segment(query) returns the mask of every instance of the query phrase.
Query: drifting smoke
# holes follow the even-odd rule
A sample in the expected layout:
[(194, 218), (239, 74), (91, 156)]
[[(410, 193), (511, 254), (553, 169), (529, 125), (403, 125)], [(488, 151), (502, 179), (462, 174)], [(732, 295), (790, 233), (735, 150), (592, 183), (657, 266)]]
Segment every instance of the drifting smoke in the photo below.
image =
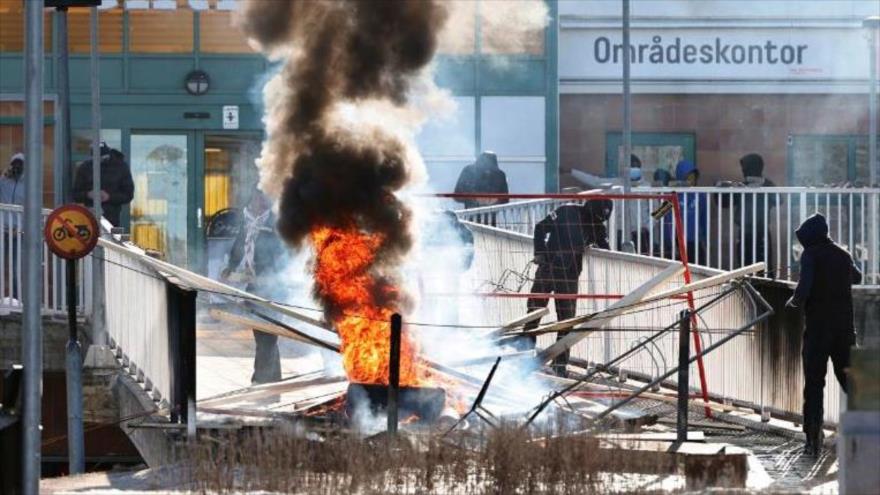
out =
[[(290, 0), (286, 1), (251, 0), (244, 4), (239, 22), (246, 35), (264, 53), (283, 62), (283, 68), (265, 87), (267, 138), (259, 161), (262, 189), (278, 199), (278, 231), (288, 243), (299, 248), (308, 236), (316, 253), (314, 291), (340, 334), (346, 370), (353, 381), (380, 382), (387, 379), (387, 322), (391, 312), (405, 310), (410, 305), (400, 286), (399, 266), (411, 246), (410, 210), (395, 194), (420, 172), (421, 161), (411, 141), (391, 120), (405, 117), (411, 88), (419, 82), (437, 47), (437, 33), (446, 19), (446, 8), (432, 1), (390, 2)], [(413, 343), (407, 338), (401, 349), (401, 384), (418, 383)]]

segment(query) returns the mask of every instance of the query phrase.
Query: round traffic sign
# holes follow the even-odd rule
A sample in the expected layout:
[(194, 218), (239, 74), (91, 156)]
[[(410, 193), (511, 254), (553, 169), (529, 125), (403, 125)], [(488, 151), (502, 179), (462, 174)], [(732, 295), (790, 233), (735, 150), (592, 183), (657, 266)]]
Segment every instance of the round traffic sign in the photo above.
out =
[(99, 228), (96, 219), (88, 209), (80, 205), (70, 204), (58, 207), (50, 213), (46, 220), (44, 230), (44, 238), (50, 250), (55, 254), (66, 259), (76, 259), (81, 258), (89, 254), (97, 244)]

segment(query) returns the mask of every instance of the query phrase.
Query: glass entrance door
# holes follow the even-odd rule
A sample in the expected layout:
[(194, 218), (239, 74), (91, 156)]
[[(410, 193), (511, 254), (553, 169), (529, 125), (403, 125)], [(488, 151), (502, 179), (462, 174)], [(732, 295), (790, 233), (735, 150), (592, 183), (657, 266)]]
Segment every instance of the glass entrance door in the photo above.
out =
[(195, 219), (193, 177), (197, 177), (194, 168), (193, 152), (194, 146), (192, 133), (132, 132), (130, 154), (131, 170), (135, 185), (134, 198), (130, 206), (131, 232), (133, 242), (144, 249), (152, 251), (168, 262), (183, 267), (191, 267), (197, 262), (191, 254), (196, 240), (190, 227)]
[(204, 229), (206, 261), (204, 265), (204, 272), (208, 277), (217, 278), (225, 265), (240, 223), (242, 211), (256, 191), (258, 179), (258, 171), (255, 165), (260, 149), (260, 136), (253, 134), (231, 133), (206, 133), (202, 136), (204, 151), (204, 193), (203, 197)]

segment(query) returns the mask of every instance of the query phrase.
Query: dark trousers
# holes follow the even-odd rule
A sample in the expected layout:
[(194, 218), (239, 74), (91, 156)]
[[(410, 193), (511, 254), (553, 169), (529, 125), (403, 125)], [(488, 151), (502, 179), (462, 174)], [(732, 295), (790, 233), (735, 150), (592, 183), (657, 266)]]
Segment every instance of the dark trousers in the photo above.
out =
[(254, 384), (269, 383), (281, 380), (280, 354), (277, 342), (279, 337), (261, 331), (253, 330), (256, 347), (254, 362), (254, 371), (251, 381)]
[(836, 379), (845, 393), (848, 389), (845, 370), (850, 364), (850, 349), (854, 342), (854, 337), (851, 332), (841, 332), (837, 334), (831, 332), (810, 334), (805, 332), (802, 353), (804, 374), (803, 409), (804, 422), (803, 429), (809, 442), (818, 439), (823, 423), (823, 403), (826, 371), (828, 359), (831, 359)]
[[(256, 346), (254, 361), (254, 371), (251, 380), (252, 384), (269, 383), (281, 380), (280, 352), (278, 346), (278, 336), (262, 332), (256, 330), (252, 330)], [(259, 295), (267, 296), (270, 292), (265, 282), (249, 283), (246, 288), (247, 291)]]
[[(580, 263), (574, 263), (570, 266), (556, 267), (546, 263), (539, 265), (535, 275), (534, 283), (531, 289), (531, 293), (578, 294), (578, 281), (580, 274)], [(575, 316), (577, 299), (570, 298), (554, 298), (557, 320), (565, 320)], [(527, 311), (531, 312), (548, 306), (549, 298), (536, 298), (527, 299)], [(568, 363), (570, 353), (567, 351), (553, 360), (553, 368), (564, 371)], [(524, 347), (535, 348), (536, 336), (527, 336)], [(539, 324), (539, 320), (534, 320), (524, 326), (525, 331), (536, 328)], [(556, 339), (559, 340), (568, 334), (568, 332), (559, 332)]]

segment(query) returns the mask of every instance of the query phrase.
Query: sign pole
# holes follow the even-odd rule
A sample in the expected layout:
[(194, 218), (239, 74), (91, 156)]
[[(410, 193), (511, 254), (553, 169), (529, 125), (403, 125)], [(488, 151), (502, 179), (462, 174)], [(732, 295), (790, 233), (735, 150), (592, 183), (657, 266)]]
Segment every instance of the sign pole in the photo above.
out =
[(41, 398), (43, 362), (42, 343), (42, 318), (41, 311), (42, 275), (41, 271), (42, 251), (40, 228), (42, 217), (43, 137), (43, 0), (25, 1), (25, 132), (27, 171), (24, 175), (25, 191), (22, 246), (23, 256), (23, 293), (22, 359), (24, 366), (24, 376), (22, 440), (22, 493), (29, 495), (38, 494), (41, 469)]
[(68, 460), (70, 474), (84, 473), (85, 465), (82, 394), (82, 371), (83, 361), (81, 345), (78, 340), (77, 303), (77, 260), (89, 254), (96, 246), (98, 239), (98, 224), (91, 212), (81, 205), (70, 204), (57, 207), (46, 218), (43, 234), (48, 249), (58, 256), (66, 259), (66, 278), (65, 282), (69, 336), (66, 348), (66, 369)]
[(69, 330), (69, 337), (66, 348), (66, 378), (68, 429), (68, 458), (70, 474), (79, 474), (84, 472), (85, 466), (82, 394), (82, 350), (78, 338), (77, 313), (77, 261), (69, 258), (66, 262), (66, 294)]
[[(93, 183), (92, 194), (94, 214), (98, 222), (99, 229), (97, 233), (100, 237), (100, 232), (102, 213), (101, 190), (101, 139), (100, 135), (101, 123), (100, 96), (99, 61), (99, 14), (97, 6), (91, 7), (90, 18), (90, 68), (91, 106), (93, 133), (92, 150), (92, 175)], [(98, 346), (107, 346), (107, 339), (105, 326), (104, 287), (104, 270), (102, 248), (97, 248), (96, 255), (92, 257), (92, 312), (91, 316), (92, 326), (92, 344)]]

